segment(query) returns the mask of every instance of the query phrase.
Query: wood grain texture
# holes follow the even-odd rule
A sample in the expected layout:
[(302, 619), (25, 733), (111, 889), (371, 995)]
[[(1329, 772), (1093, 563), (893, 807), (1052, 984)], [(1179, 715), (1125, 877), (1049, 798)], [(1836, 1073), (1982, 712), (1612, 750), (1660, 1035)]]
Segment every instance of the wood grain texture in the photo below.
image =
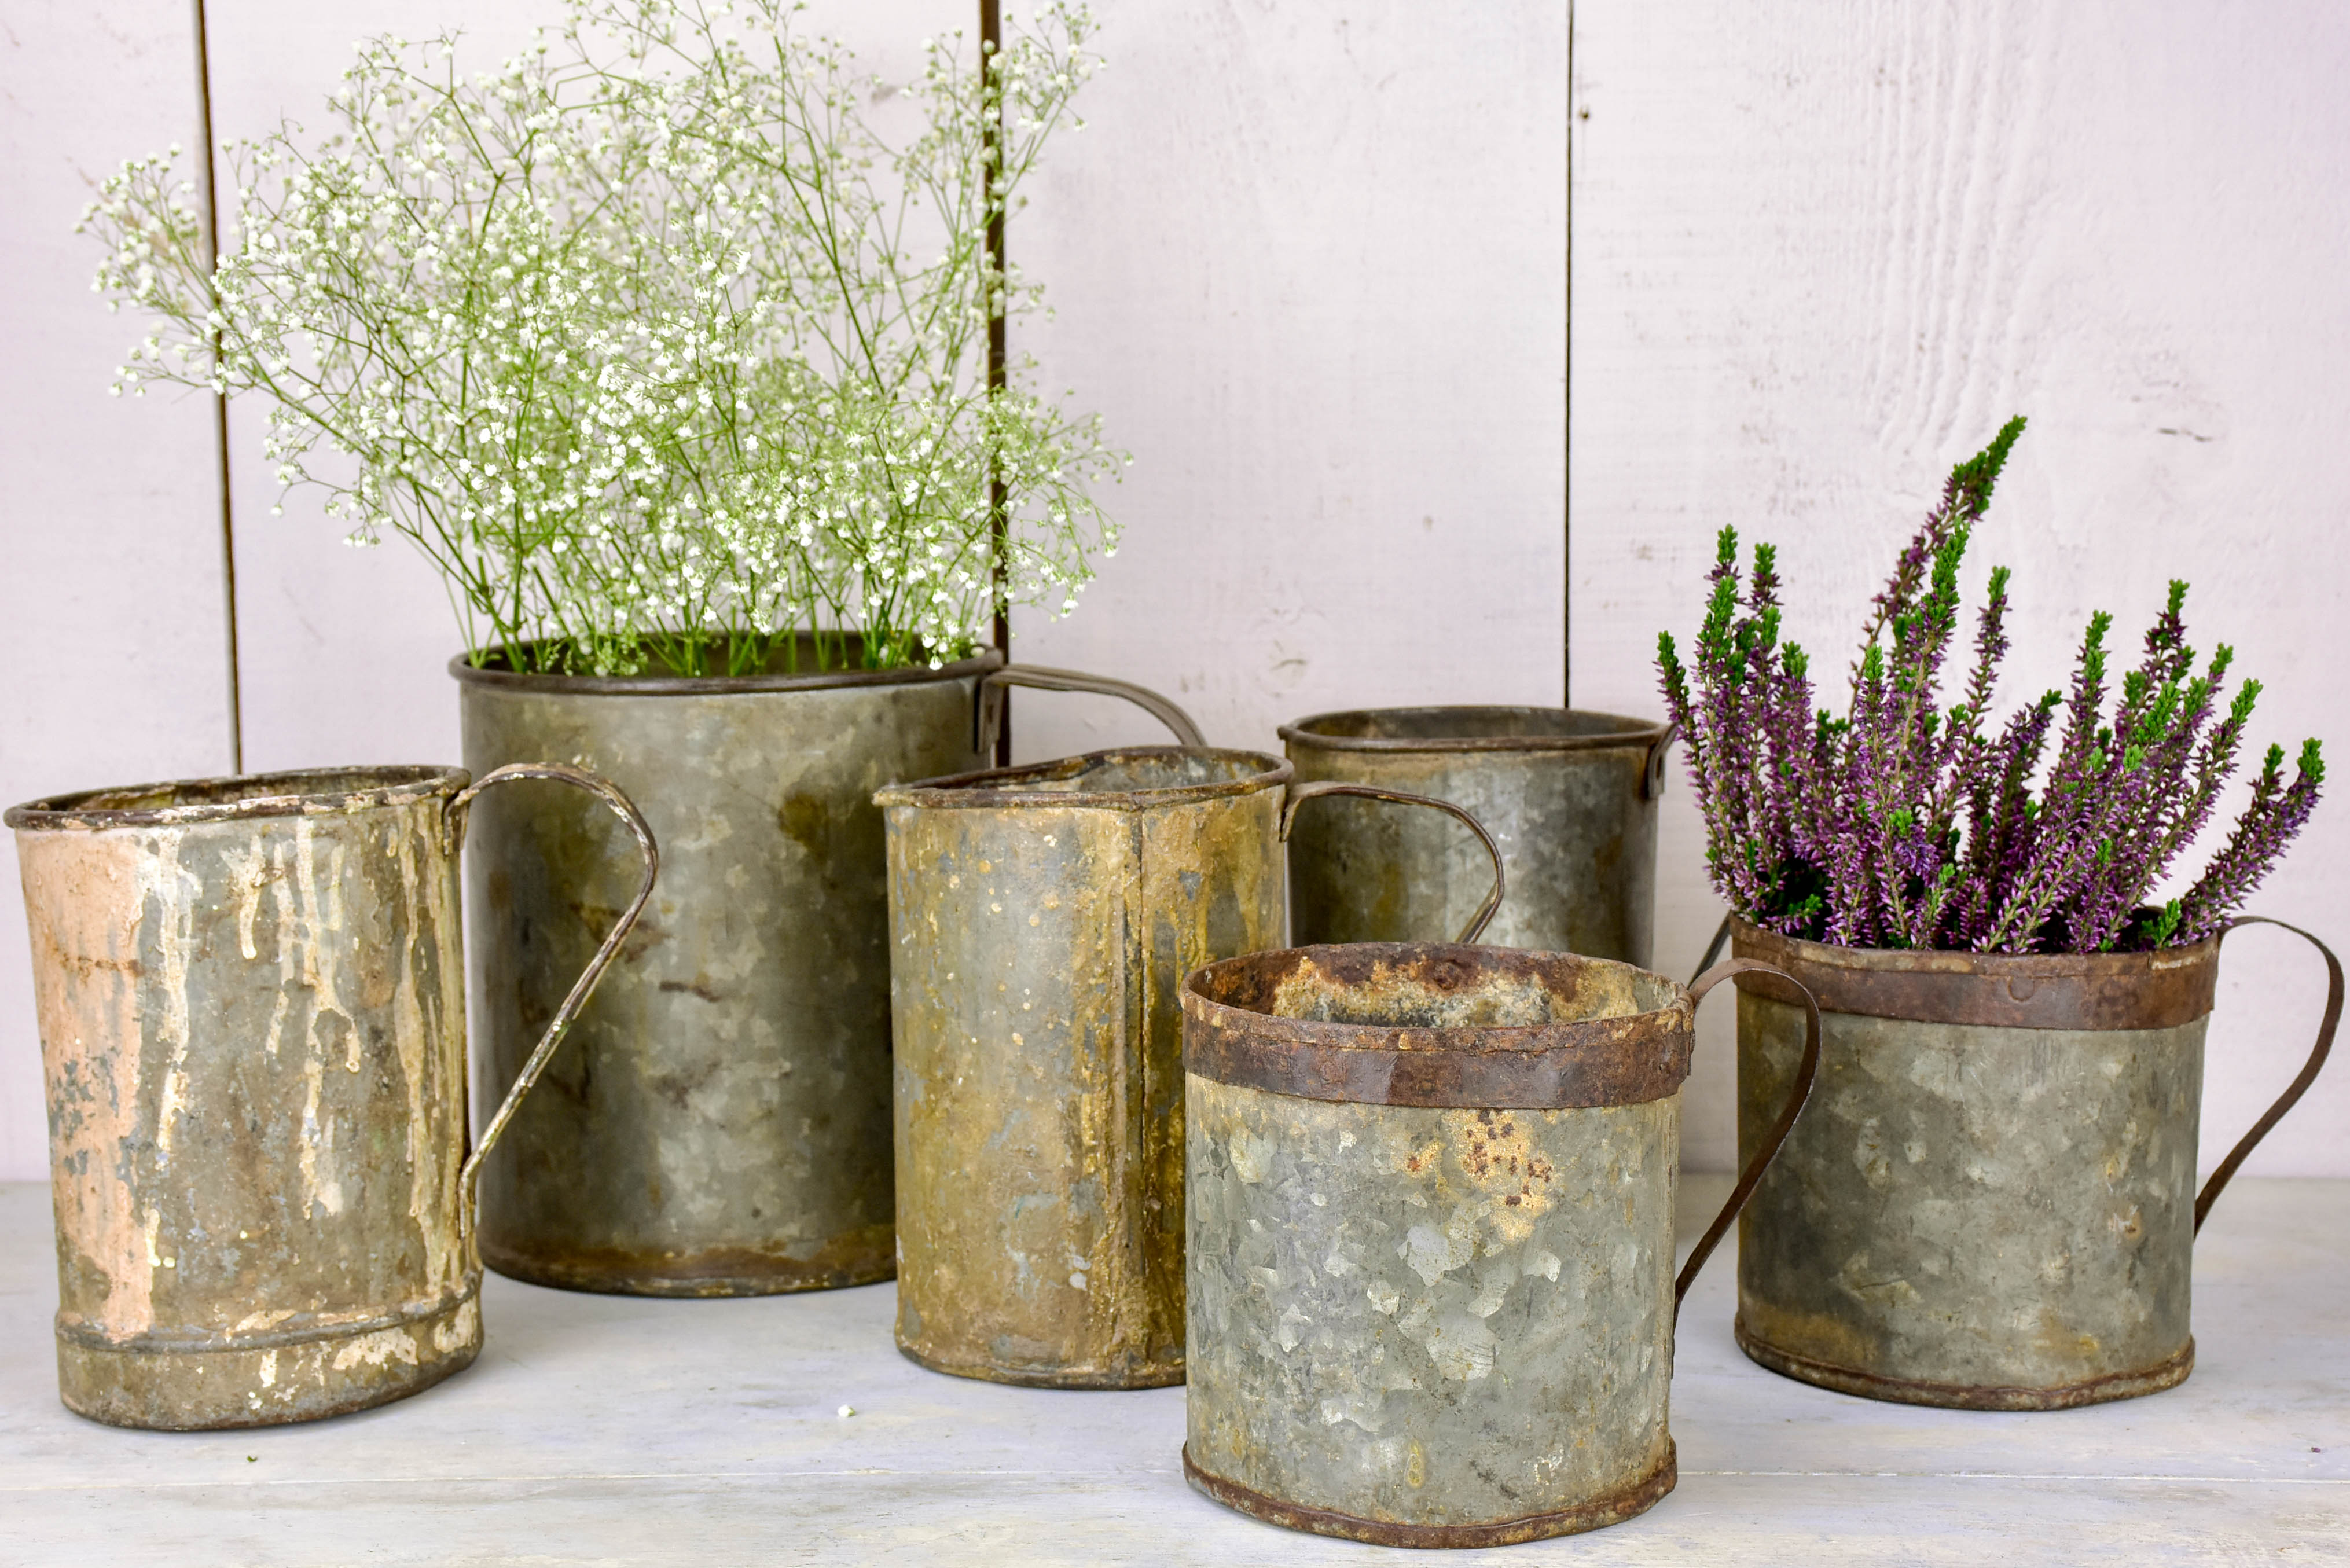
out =
[[(1330, 7), (1288, 0), (1106, 0), (1098, 42), (1113, 66), (1079, 100), (1090, 129), (1057, 140), (1009, 231), (1013, 262), (1046, 281), (1059, 316), (1014, 335), (1136, 460), (1110, 502), (1129, 540), (1069, 622), (1018, 612), (1021, 657), (1129, 676), (1179, 695), (1218, 742), (1276, 749), (1274, 725), (1320, 708), (1405, 701), (1556, 701), (1562, 568), (1565, 12), (1551, 0), (1513, 0), (1440, 18), (1402, 0)], [(9, 17), (7, 130), (23, 151), (0, 204), (0, 258), (29, 286), (6, 319), (43, 337), (36, 370), (9, 372), (11, 500), (11, 571), (0, 592), (18, 670), (40, 668), (43, 649), (119, 649), (125, 623), (172, 650), (110, 675), (111, 722), (85, 688), (11, 700), (0, 777), (22, 777), (13, 795), (216, 768), (219, 619), (202, 400), (109, 405), (104, 377), (137, 332), (86, 292), (96, 253), (64, 233), (82, 200), (79, 176), (192, 134), (193, 98), (182, 12), (111, 5), (78, 21), (56, 5)], [(458, 639), (438, 580), (402, 543), (354, 551), (307, 493), (280, 499), (260, 454), (260, 409), (244, 399), (234, 416), (248, 766), (454, 758), (457, 703), (442, 666)], [(358, 36), (464, 27), (466, 57), (492, 64), (556, 9), (549, 0), (266, 0), (213, 7), (215, 110), (222, 137), (260, 135), (286, 115), (312, 121)], [(0, 905), (0, 1173), (31, 1177), (43, 1168), (40, 1096), (14, 903)], [(824, 0), (806, 16), (884, 74), (910, 75), (924, 36), (976, 23), (965, 0)], [(1022, 693), (1021, 756), (1032, 759), (1158, 733), (1110, 700)], [(73, 531), (39, 545), (38, 524), (95, 504), (109, 510), (105, 551), (81, 552)], [(186, 452), (126, 435), (133, 409)]]
[[(2350, 446), (2337, 431), (2349, 403), (2350, 289), (2337, 260), (2350, 245), (2344, 159), (2350, 36), (2334, 7), (1874, 3), (1765, 8), (1715, 3), (1669, 8), (1586, 0), (1576, 7), (1573, 621), (1577, 702), (1634, 712), (1653, 709), (1656, 632), (1693, 633), (1719, 526), (1780, 545), (1790, 632), (1830, 679), (1848, 660), (1865, 606), (1948, 471), (2017, 411), (2032, 418), (1963, 574), (1975, 603), (1992, 563), (2014, 567), (2013, 651), (1998, 701), (2012, 707), (2062, 681), (2089, 612), (2114, 611), (2116, 644), (2133, 649), (2173, 576), (2188, 578), (2190, 640), (2238, 648), (2237, 672), (2268, 683), (2251, 739), (2350, 746), (2350, 702), (2339, 677), (2350, 576), (2341, 546), (2350, 513)], [(2323, 971), (2282, 940), (2251, 935), (2222, 967), (2203, 1125), (2208, 1166), (2293, 1074), (2324, 1000)], [(1718, 919), (1685, 781), (1675, 778), (1662, 835), (1658, 961), (1686, 971)], [(2350, 819), (2330, 803), (2251, 908), (2341, 937)], [(2253, 1162), (2267, 1172), (2344, 1173), (2350, 1074), (2318, 1085)], [(1728, 1165), (1726, 1024), (1714, 1023), (1700, 1050), (1688, 1141), (1694, 1165)]]
[[(185, 7), (159, 6), (136, 21), (64, 3), (10, 5), (0, 17), (0, 664), (8, 691), (0, 703), (0, 795), (7, 803), (63, 790), (225, 770), (227, 754), (217, 509), (210, 403), (164, 389), (147, 398), (108, 398), (111, 372), (144, 331), (130, 316), (109, 316), (88, 289), (99, 249), (72, 229), (100, 180), (132, 151), (191, 140), (194, 91)], [(12, 842), (0, 843), (0, 1175), (34, 1176), (47, 1165), (26, 929)], [(68, 125), (104, 135), (60, 135)]]

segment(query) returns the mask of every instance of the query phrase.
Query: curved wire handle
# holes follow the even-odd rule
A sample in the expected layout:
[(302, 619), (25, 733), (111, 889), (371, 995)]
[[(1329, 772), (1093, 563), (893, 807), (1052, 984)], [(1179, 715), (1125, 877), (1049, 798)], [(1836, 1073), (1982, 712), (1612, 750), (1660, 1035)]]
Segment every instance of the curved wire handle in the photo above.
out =
[(1032, 665), (1006, 665), (989, 671), (979, 682), (975, 695), (974, 751), (983, 758), (993, 758), (1001, 726), (1004, 688), (1016, 685), (1041, 690), (1086, 692), (1116, 696), (1139, 705), (1166, 724), (1182, 746), (1204, 749), (1207, 743), (1198, 726), (1180, 706), (1160, 694), (1136, 684), (1077, 671)]
[(1791, 1131), (1812, 1091), (1821, 1054), (1822, 1028), (1819, 1010), (1809, 990), (1780, 969), (1753, 960), (1734, 958), (1701, 973), (1689, 987), (1692, 1010), (1715, 985), (1741, 972), (1772, 973), (1794, 986), (1802, 997), (1806, 1013), (1805, 1049), (1797, 1072), (1798, 1080), (1782, 1113), (1725, 1203), (1684, 1264), (1675, 1282), (1675, 1318), (1681, 1302), (1701, 1268), (1753, 1192)]
[(1482, 823), (1471, 814), (1454, 804), (1429, 796), (1344, 781), (1314, 781), (1291, 784), (1279, 823), (1279, 838), (1285, 843), (1289, 840), (1298, 808), (1307, 800), (1328, 795), (1353, 795), (1395, 803), (1431, 806), (1453, 816), (1471, 828), (1492, 858), (1494, 873), (1493, 888), (1454, 940), (1465, 944), (1474, 942), (1496, 915), (1505, 895), (1505, 876), (1502, 853)]
[(443, 813), (452, 852), (463, 847), (469, 807), (476, 797), (496, 784), (525, 779), (546, 779), (567, 784), (595, 794), (620, 816), (638, 842), (645, 859), (644, 880), (637, 894), (574, 984), (460, 1170), (461, 1211), (470, 1239), (480, 1167), (518, 1109), (524, 1096), (541, 1076), (557, 1044), (586, 1002), (649, 901), (658, 876), (659, 852), (650, 826), (627, 796), (609, 782), (579, 769), (551, 763), (518, 763), (497, 767), (452, 798)]
[(2266, 917), (2239, 916), (2226, 922), (2220, 934), (2221, 942), (2238, 926), (2268, 923), (2302, 937), (2317, 949), (2326, 963), (2329, 983), (2328, 998), (2311, 1054), (2298, 1075), (2208, 1179), (2195, 1203), (2194, 1225), (2198, 1233), (2215, 1200), (2239, 1168), (2271, 1129), (2290, 1111), (2314, 1082), (2327, 1059), (2343, 1012), (2345, 1002), (2345, 978), (2341, 963), (2323, 941), (2302, 929)]

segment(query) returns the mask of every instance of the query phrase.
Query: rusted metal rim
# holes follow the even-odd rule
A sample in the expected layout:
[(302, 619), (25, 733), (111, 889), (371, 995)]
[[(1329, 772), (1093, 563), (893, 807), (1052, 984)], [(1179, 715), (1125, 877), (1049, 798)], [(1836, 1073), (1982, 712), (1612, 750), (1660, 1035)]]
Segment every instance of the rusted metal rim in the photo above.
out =
[(602, 696), (720, 695), (946, 681), (977, 677), (1003, 664), (1003, 655), (990, 647), (967, 659), (935, 668), (919, 665), (886, 670), (841, 670), (806, 673), (769, 673), (721, 677), (635, 676), (618, 677), (556, 675), (476, 666), (463, 653), (450, 659), (448, 672), (462, 683), (517, 692)]
[[(1843, 947), (1791, 938), (1733, 920), (1732, 951), (1783, 969), (1810, 990), (1822, 1012), (1938, 1023), (2049, 1030), (2090, 1031), (2168, 1029), (2207, 1015), (2213, 1007), (2220, 946), (2218, 937), (2189, 946), (2141, 951), (2079, 954), (2012, 954)], [(1794, 1003), (1795, 993), (1774, 976), (1749, 973), (1736, 978), (1740, 990)]]
[[(160, 1370), (134, 1349), (58, 1341), (61, 1402), (77, 1416), (118, 1428), (177, 1431), (244, 1429), (309, 1422), (390, 1404), (429, 1388), (473, 1365), (482, 1345), (477, 1304), (471, 1295), (434, 1315), (416, 1320), (410, 1326), (425, 1353), (404, 1366), (394, 1356), (380, 1378), (358, 1377), (334, 1395), (298, 1397), (293, 1404), (255, 1407), (237, 1397), (238, 1391), (267, 1386), (267, 1377), (278, 1374), (274, 1357), (286, 1347), (234, 1346), (215, 1350), (248, 1357), (243, 1368), (205, 1366), (194, 1398), (175, 1398), (163, 1409), (149, 1391)], [(445, 1350), (430, 1350), (447, 1329), (459, 1328), (460, 1337)], [(168, 1379), (176, 1368), (160, 1371)]]
[(938, 1358), (921, 1353), (899, 1337), (896, 1343), (901, 1355), (931, 1372), (1006, 1386), (1073, 1390), (1130, 1390), (1180, 1386), (1186, 1382), (1185, 1366), (1180, 1358), (1170, 1364), (1147, 1365), (1129, 1369), (1075, 1368), (1057, 1371), (1005, 1367), (1002, 1366)]
[(1249, 1516), (1294, 1530), (1383, 1545), (1415, 1548), (1472, 1548), (1506, 1545), (1591, 1531), (1618, 1523), (1645, 1512), (1673, 1490), (1677, 1480), (1677, 1449), (1669, 1438), (1662, 1459), (1649, 1473), (1626, 1488), (1575, 1507), (1487, 1524), (1418, 1525), (1375, 1520), (1283, 1501), (1200, 1469), (1184, 1448), (1182, 1459), (1186, 1480), (1205, 1496)]
[[(1668, 980), (1613, 961), (1462, 944), (1355, 943), (1296, 948), (1245, 955), (1197, 969), (1182, 985), (1186, 1071), (1217, 1082), (1328, 1102), (1443, 1108), (1555, 1109), (1646, 1103), (1675, 1094), (1689, 1073), (1694, 1040), (1693, 1010), (1687, 991)], [(1456, 995), (1485, 977), (1498, 977), (1530, 998), (1538, 988), (1570, 1007), (1587, 979), (1617, 992), (1648, 990), (1664, 1003), (1621, 1015), (1522, 1025), (1417, 1026), (1284, 1016), (1272, 1011), (1283, 994), (1302, 995), (1315, 988), (1347, 988), (1367, 996)]]
[[(1667, 722), (1587, 711), (1528, 706), (1456, 705), (1345, 711), (1315, 714), (1278, 727), (1277, 734), (1287, 743), (1325, 750), (1393, 753), (1514, 752), (1577, 752), (1654, 747), (1670, 727)], [(1481, 732), (1534, 715), (1605, 724), (1611, 728), (1589, 733), (1547, 735), (1484, 733)], [(1337, 733), (1347, 726), (1416, 723), (1426, 723), (1434, 733), (1402, 736)]]
[(262, 774), (211, 777), (81, 792), (23, 803), (0, 815), (0, 825), (24, 831), (85, 830), (187, 826), (276, 816), (345, 815), (435, 796), (454, 797), (471, 780), (465, 769), (443, 766), (416, 765), (298, 770)]
[(255, 1351), (355, 1338), (447, 1316), (479, 1297), (482, 1274), (478, 1269), (471, 1272), (462, 1288), (428, 1302), (404, 1303), (396, 1310), (349, 1320), (278, 1327), (253, 1333), (221, 1334), (149, 1332), (129, 1336), (113, 1335), (59, 1312), (52, 1326), (57, 1341), (88, 1349), (125, 1355), (205, 1355)]
[(888, 1242), (850, 1251), (836, 1243), (818, 1260), (800, 1262), (742, 1248), (714, 1248), (689, 1253), (646, 1253), (620, 1249), (596, 1249), (555, 1258), (506, 1246), (485, 1235), (479, 1247), (484, 1262), (498, 1274), (531, 1284), (581, 1293), (677, 1299), (764, 1296), (859, 1287), (895, 1278), (898, 1265)]
[(2048, 1386), (1981, 1386), (1894, 1378), (1842, 1366), (1777, 1348), (1750, 1334), (1741, 1313), (1732, 1324), (1737, 1345), (1751, 1360), (1774, 1373), (1835, 1391), (1882, 1401), (1942, 1407), (1995, 1411), (2026, 1411), (2064, 1409), (2146, 1396), (2177, 1386), (2188, 1377), (2194, 1366), (2195, 1347), (2191, 1337), (2178, 1352), (2150, 1367)]
[[(1295, 774), (1291, 764), (1284, 759), (1254, 752), (1161, 745), (1099, 751), (1039, 763), (985, 770), (884, 786), (873, 798), (881, 806), (912, 805), (929, 808), (1079, 807), (1133, 811), (1285, 787)], [(1087, 790), (1005, 786), (1046, 785), (1078, 777), (1096, 767), (1170, 757), (1219, 759), (1244, 765), (1253, 771), (1238, 778), (1134, 790)]]

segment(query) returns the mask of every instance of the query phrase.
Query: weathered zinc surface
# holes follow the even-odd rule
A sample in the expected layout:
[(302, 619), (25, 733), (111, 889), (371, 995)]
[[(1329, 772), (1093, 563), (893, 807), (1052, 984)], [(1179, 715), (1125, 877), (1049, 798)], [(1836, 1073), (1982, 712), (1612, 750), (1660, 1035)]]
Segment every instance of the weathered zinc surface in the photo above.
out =
[[(1302, 720), (1280, 731), (1300, 780), (1343, 779), (1433, 796), (1465, 807), (1487, 827), (1503, 850), (1509, 893), (1483, 940), (1496, 945), (1585, 954), (1646, 965), (1653, 927), (1658, 762), (1669, 739), (1666, 726), (1612, 715), (1545, 708), (1437, 707), (1330, 713)], [(1413, 940), (1456, 930), (1484, 893), (1491, 877), (1482, 848), (1463, 828), (1425, 814), (1388, 812), (1368, 802), (1339, 801), (1302, 815), (1291, 840), (1293, 939), (1300, 943)]]
[(442, 818), (464, 774), (420, 768), (210, 781), (74, 797), (15, 808), (47, 1089), (61, 1297), (56, 1327), (63, 1400), (77, 1412), (110, 1423), (170, 1429), (296, 1421), (380, 1403), (427, 1386), (467, 1365), (479, 1350), (478, 1271), (464, 1243), (459, 1178), (465, 1145), (464, 1028), (457, 888)]
[[(515, 1277), (573, 1288), (666, 1295), (749, 1294), (864, 1283), (892, 1273), (888, 914), (879, 786), (973, 767), (973, 683), (998, 660), (993, 653), (940, 670), (754, 676), (725, 680), (527, 677), (458, 664), (468, 766), (544, 760), (594, 769), (639, 801), (663, 849), (660, 891), (562, 1053), (484, 1169), (481, 1247), (489, 1264)], [(502, 1094), (633, 884), (622, 831), (598, 806), (556, 790), (508, 789), (476, 808), (468, 888), (488, 939), (475, 943), (473, 986), (487, 1092)]]
[[(1739, 1344), (1762, 1366), (1826, 1386), (1890, 1400), (1987, 1408), (2054, 1408), (2150, 1393), (2181, 1381), (2192, 1368), (2189, 1294), (2203, 1040), (2216, 971), (2216, 942), (2176, 952), (2036, 957), (1865, 952), (1791, 940), (1740, 926), (1735, 950), (1783, 967), (1814, 990), (1825, 1018), (1823, 1056), (1812, 1104), (1741, 1218)], [(1803, 1013), (1767, 975), (1739, 979), (1740, 1128), (1747, 1150), (1775, 1115), (1803, 1044)]]
[(1402, 1545), (1486, 1545), (1594, 1528), (1638, 1513), (1671, 1489), (1675, 1471), (1667, 1418), (1672, 1361), (1672, 1209), (1678, 1173), (1679, 1087), (1688, 1070), (1693, 1016), (1685, 992), (1623, 965), (1483, 948), (1368, 944), (1264, 953), (1203, 971), (1186, 986), (1191, 1303), (1187, 1474), (1219, 1501), (1293, 1527)]
[(1279, 940), (1283, 879), (1275, 829), (1288, 769), (1278, 758), (1246, 753), (1145, 748), (885, 789), (894, 959), (899, 1345), (924, 1366), (965, 1376), (1054, 1386), (1137, 1387), (1183, 1378), (1183, 1094), (1180, 983), (1193, 968)]

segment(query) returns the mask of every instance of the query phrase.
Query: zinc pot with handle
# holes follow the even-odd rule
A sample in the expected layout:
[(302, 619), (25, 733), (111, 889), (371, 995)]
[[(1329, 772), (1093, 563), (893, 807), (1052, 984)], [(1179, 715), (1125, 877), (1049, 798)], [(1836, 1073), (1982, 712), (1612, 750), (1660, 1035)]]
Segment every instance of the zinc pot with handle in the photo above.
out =
[[(178, 1429), (300, 1421), (377, 1405), (426, 1387), (471, 1363), (482, 1343), (473, 1198), (477, 1175), (652, 892), (657, 859), (651, 833), (626, 798), (607, 782), (570, 768), (517, 766), (470, 779), (455, 767), (358, 768), (182, 782), (58, 796), (11, 808), (26, 898), (47, 1095), (60, 1284), (56, 1336), (63, 1402), (111, 1425)], [(467, 1156), (466, 1005), (456, 863), (470, 812), (490, 789), (527, 778), (557, 781), (617, 819), (629, 844), (633, 891), (594, 915), (582, 969), (546, 1013), (503, 1101)]]
[(1684, 987), (1622, 962), (1491, 947), (1358, 943), (1261, 952), (1202, 968), (1184, 984), (1191, 1307), (1185, 1473), (1208, 1496), (1274, 1524), (1394, 1546), (1484, 1547), (1598, 1528), (1645, 1511), (1673, 1488), (1678, 1471), (1668, 1417), (1678, 1303), (1804, 1108), (1817, 1036), (1728, 1201), (1675, 1278), (1673, 1218), (1679, 1162), (1679, 1089), (1690, 1070), (1697, 1002), (1721, 979), (1756, 965), (1733, 960)]
[[(659, 836), (666, 857), (661, 890), (575, 1031), (574, 1043), (484, 1171), (481, 1247), (491, 1268), (534, 1282), (585, 1290), (672, 1296), (743, 1295), (861, 1284), (893, 1273), (887, 912), (879, 785), (979, 766), (972, 718), (978, 679), (1002, 661), (993, 650), (939, 669), (860, 670), (852, 637), (847, 659), (827, 640), (828, 670), (807, 640), (764, 671), (742, 676), (595, 678), (528, 674), (455, 659), (468, 766), (549, 758), (595, 769), (630, 793)], [(486, 1084), (502, 1093), (582, 955), (581, 915), (623, 900), (607, 826), (553, 793), (511, 792), (479, 813), (467, 894), (484, 929), (473, 952)]]
[(1167, 722), (1183, 745), (1131, 748), (892, 786), (878, 794), (888, 825), (896, 1088), (899, 1345), (935, 1370), (998, 1381), (1066, 1387), (1141, 1387), (1181, 1381), (1184, 1363), (1182, 978), (1197, 966), (1279, 943), (1284, 915), (1281, 841), (1308, 800), (1358, 794), (1461, 814), (1448, 804), (1362, 785), (1294, 784), (1289, 764), (1269, 754), (1207, 748), (1191, 720), (1167, 700), (1120, 682), (1014, 666), (985, 678), (983, 703), (1003, 683), (1115, 692), (1138, 701)]
[[(2193, 946), (2134, 952), (2026, 955), (1854, 949), (1800, 940), (1731, 921), (1734, 951), (1800, 980), (1825, 1020), (1818, 1102), (1769, 1170), (1741, 1223), (1737, 1339), (1748, 1356), (1773, 1371), (1843, 1392), (1908, 1403), (2010, 1411), (2061, 1408), (2153, 1393), (2182, 1382), (2194, 1366), (2189, 1306), (2193, 1237), (2230, 1175), (2314, 1079), (2329, 1048), (2343, 1004), (2343, 971), (2323, 943), (2331, 992), (2315, 1047), (2302, 1075), (2196, 1194), (2203, 1050), (2223, 933)], [(1739, 980), (1739, 1111), (1742, 1149), (1753, 1147), (1797, 1060), (1804, 1019), (1785, 981), (1757, 971)]]
[[(1329, 712), (1298, 720), (1279, 732), (1300, 780), (1342, 780), (1418, 793), (1453, 802), (1477, 817), (1501, 846), (1510, 889), (1486, 936), (1492, 944), (1648, 963), (1652, 942), (1658, 806), (1673, 725), (1604, 713), (1543, 707), (1439, 706)], [(1482, 851), (1457, 826), (1422, 815), (1382, 814), (1342, 803), (1300, 826), (1290, 846), (1294, 942), (1304, 944), (1408, 940), (1457, 924), (1485, 888)]]

